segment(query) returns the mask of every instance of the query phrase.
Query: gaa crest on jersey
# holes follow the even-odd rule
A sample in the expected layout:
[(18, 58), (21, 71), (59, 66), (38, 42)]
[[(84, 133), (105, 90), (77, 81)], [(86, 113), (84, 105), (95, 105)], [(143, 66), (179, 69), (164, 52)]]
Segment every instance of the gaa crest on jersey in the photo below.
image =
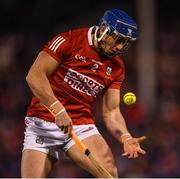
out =
[(109, 65), (106, 70), (106, 75), (109, 76), (111, 75), (112, 69)]

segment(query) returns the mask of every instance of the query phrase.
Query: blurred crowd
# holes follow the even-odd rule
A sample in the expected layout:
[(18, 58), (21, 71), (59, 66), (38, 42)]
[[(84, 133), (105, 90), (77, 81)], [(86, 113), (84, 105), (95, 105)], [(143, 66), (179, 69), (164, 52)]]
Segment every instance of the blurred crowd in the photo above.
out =
[[(94, 110), (97, 120), (97, 126), (107, 141), (114, 154), (117, 164), (120, 177), (180, 177), (180, 158), (179, 154), (180, 148), (180, 94), (179, 96), (180, 86), (179, 80), (180, 74), (180, 52), (178, 44), (180, 38), (179, 27), (174, 21), (169, 28), (165, 21), (158, 27), (156, 33), (156, 96), (157, 102), (152, 112), (144, 108), (143, 104), (137, 100), (137, 103), (131, 106), (126, 106), (122, 102), (121, 110), (127, 122), (128, 128), (134, 136), (146, 135), (147, 139), (141, 146), (147, 151), (146, 155), (139, 158), (130, 160), (121, 156), (122, 152), (122, 145), (118, 143), (108, 132), (103, 125), (102, 118), (100, 112), (100, 102), (96, 102)], [(30, 102), (31, 97), (31, 93), (25, 80), (26, 75), (30, 66), (34, 60), (39, 50), (55, 31), (52, 30), (55, 25), (50, 29), (49, 27), (40, 34), (40, 26), (38, 30), (26, 26), (27, 22), (20, 15), (17, 11), (15, 4), (22, 1), (11, 0), (13, 1), (1, 1), (0, 4), (9, 8), (14, 8), (11, 15), (15, 14), (26, 24), (16, 27), (13, 31), (13, 24), (9, 24), (6, 30), (0, 29), (0, 117), (0, 177), (20, 177), (20, 167), (24, 127), (24, 118), (26, 114), (26, 110)], [(92, 176), (79, 168), (62, 153), (60, 161), (56, 165), (50, 177), (64, 177), (68, 178), (77, 177), (90, 177)], [(126, 77), (121, 94), (122, 95), (127, 91), (132, 91), (137, 92), (136, 52), (134, 47), (126, 57)], [(19, 9), (24, 16), (30, 18), (28, 14), (31, 11), (24, 11), (23, 6)], [(36, 5), (36, 14), (33, 15), (31, 21), (38, 14), (37, 10), (41, 5), (39, 0)], [(43, 19), (43, 28), (48, 24)], [(5, 7), (1, 13), (7, 14)], [(61, 27), (56, 26), (56, 30), (62, 30)], [(52, 31), (52, 33), (47, 33), (47, 29)], [(43, 6), (45, 12), (47, 7)], [(5, 20), (1, 22), (5, 25)], [(57, 1), (53, 0), (51, 3)]]

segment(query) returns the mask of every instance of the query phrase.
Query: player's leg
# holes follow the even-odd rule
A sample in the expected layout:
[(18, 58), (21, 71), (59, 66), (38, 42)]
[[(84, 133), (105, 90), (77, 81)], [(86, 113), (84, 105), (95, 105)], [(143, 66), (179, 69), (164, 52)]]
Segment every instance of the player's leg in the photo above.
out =
[(25, 149), (22, 154), (21, 169), (21, 177), (24, 178), (43, 178), (48, 177), (48, 176), (51, 171), (53, 165), (55, 161), (55, 159), (54, 158), (50, 156), (45, 153), (38, 151), (29, 149)]
[(55, 123), (45, 122), (45, 121), (38, 118), (32, 117), (26, 117), (25, 121), (26, 125), (23, 148), (22, 158), (21, 169), (21, 173), (22, 177), (29, 178), (34, 178), (47, 177), (50, 172), (55, 161), (59, 159), (58, 146), (62, 145), (64, 143), (63, 138), (64, 140), (64, 135), (59, 129)]
[[(88, 137), (82, 140), (83, 142), (90, 150), (96, 159), (101, 165), (107, 169), (113, 177), (118, 177), (118, 174), (114, 159), (111, 151), (107, 144), (101, 135), (97, 134)], [(73, 145), (67, 152), (68, 156), (77, 164), (84, 169), (89, 172), (95, 177), (99, 178), (103, 178), (105, 176), (101, 176), (97, 171), (88, 158), (82, 153), (77, 145)]]

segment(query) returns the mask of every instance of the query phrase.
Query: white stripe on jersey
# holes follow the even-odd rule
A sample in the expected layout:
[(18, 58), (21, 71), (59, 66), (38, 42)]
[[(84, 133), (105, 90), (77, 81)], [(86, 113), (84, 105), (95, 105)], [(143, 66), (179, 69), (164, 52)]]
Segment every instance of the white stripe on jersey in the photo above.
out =
[(50, 46), (49, 48), (51, 49), (56, 42), (61, 38), (62, 38), (61, 35), (59, 38), (58, 36)]
[(66, 39), (62, 38), (64, 37), (59, 36), (59, 38), (58, 36), (50, 46), (49, 49), (53, 50), (55, 53), (57, 49)]
[(62, 36), (61, 38), (58, 39), (51, 48), (51, 50), (55, 50), (54, 49), (59, 42), (63, 40)]
[(64, 38), (62, 41), (58, 43), (54, 50), (55, 53), (57, 49), (65, 40)]

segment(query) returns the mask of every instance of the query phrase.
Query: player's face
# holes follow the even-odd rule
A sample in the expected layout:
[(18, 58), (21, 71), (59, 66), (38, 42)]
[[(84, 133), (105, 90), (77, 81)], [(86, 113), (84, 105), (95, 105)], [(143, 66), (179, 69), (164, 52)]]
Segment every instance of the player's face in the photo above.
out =
[(119, 55), (128, 48), (130, 44), (129, 39), (125, 38), (120, 36), (115, 33), (110, 34), (112, 35), (105, 35), (103, 39), (100, 41), (99, 46), (100, 50), (104, 52), (107, 56), (112, 57), (113, 57), (119, 54)]

